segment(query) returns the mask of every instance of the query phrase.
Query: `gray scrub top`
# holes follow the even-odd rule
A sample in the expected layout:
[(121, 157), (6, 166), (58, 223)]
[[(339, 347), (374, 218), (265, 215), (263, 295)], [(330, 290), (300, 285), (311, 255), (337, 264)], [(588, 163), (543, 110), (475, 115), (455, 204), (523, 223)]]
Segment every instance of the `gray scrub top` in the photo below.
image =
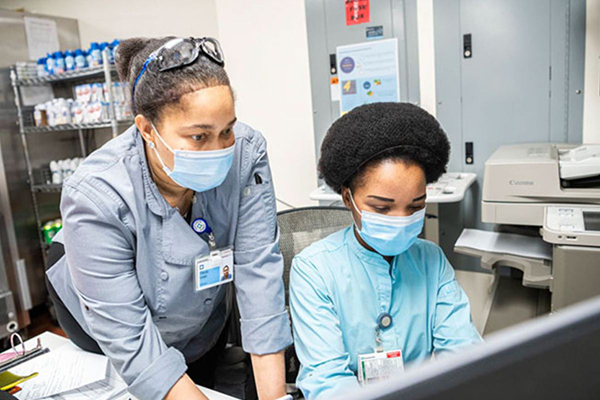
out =
[[(196, 256), (208, 254), (207, 238), (199, 236), (177, 210), (168, 204), (150, 177), (142, 136), (134, 126), (90, 155), (64, 184), (61, 202), (63, 229), (54, 239), (65, 246), (65, 256), (47, 272), (49, 279), (61, 299), (85, 331), (95, 339), (129, 387), (130, 393), (141, 399), (162, 398), (186, 370), (186, 363), (198, 359), (215, 343), (225, 323), (228, 312), (227, 295), (232, 292), (231, 283), (195, 292), (193, 285), (193, 261)], [(214, 232), (218, 248), (234, 245), (234, 285), (240, 311), (243, 349), (252, 354), (267, 354), (281, 351), (292, 343), (289, 320), (284, 301), (283, 260), (279, 250), (275, 198), (264, 138), (259, 132), (240, 122), (233, 127), (236, 139), (234, 162), (224, 183), (215, 189), (196, 194), (191, 218), (204, 217)]]

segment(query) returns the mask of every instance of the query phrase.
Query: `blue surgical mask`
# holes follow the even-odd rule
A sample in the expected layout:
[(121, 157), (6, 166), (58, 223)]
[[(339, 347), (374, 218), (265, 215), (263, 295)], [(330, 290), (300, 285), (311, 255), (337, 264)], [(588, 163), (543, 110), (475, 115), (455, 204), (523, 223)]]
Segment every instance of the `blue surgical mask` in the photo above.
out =
[(358, 232), (362, 239), (377, 252), (384, 256), (396, 256), (403, 253), (413, 245), (421, 232), (423, 228), (425, 216), (425, 209), (420, 210), (409, 216), (388, 216), (366, 211), (359, 210), (355, 203), (351, 191), (350, 196), (353, 206), (361, 216), (361, 228)]
[(234, 156), (235, 144), (228, 148), (220, 150), (206, 151), (195, 151), (173, 150), (163, 139), (154, 125), (151, 124), (156, 134), (165, 147), (174, 154), (174, 161), (173, 170), (169, 169), (162, 160), (153, 142), (148, 142), (149, 147), (154, 150), (165, 172), (174, 182), (183, 187), (191, 189), (197, 192), (204, 192), (219, 186), (223, 183), (232, 165)]

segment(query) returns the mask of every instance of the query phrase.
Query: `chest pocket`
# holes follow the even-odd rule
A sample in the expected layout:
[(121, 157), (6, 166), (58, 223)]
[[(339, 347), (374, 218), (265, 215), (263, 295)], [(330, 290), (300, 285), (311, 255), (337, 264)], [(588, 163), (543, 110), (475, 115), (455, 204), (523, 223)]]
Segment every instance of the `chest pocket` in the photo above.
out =
[(275, 240), (277, 227), (276, 218), (276, 207), (274, 194), (272, 186), (270, 182), (246, 186), (243, 190), (240, 206), (240, 211), (235, 245), (236, 251), (241, 251), (258, 247), (264, 244), (271, 243)]
[(184, 219), (177, 215), (173, 215), (163, 220), (163, 255), (164, 261), (173, 264), (192, 266), (196, 256), (208, 254), (209, 250), (208, 244), (197, 235)]

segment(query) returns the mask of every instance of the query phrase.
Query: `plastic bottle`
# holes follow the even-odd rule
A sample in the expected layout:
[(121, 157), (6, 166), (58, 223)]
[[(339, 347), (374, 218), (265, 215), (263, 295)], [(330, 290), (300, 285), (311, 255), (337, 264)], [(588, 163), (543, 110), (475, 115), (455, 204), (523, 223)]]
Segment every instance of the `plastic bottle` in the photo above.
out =
[[(107, 42), (102, 42), (100, 45), (100, 51), (103, 52), (107, 49), (109, 49), (109, 57), (110, 59), (110, 54), (109, 43)], [(101, 56), (102, 58), (102, 55)]]
[(63, 173), (63, 180), (65, 180), (72, 175), (71, 163), (71, 159), (64, 159), (63, 161), (62, 159)]
[(38, 59), (37, 64), (37, 76), (39, 77), (43, 77), (47, 75), (46, 66), (46, 57), (41, 57), (43, 58)]
[(89, 54), (90, 58), (90, 63), (89, 63), (91, 67), (96, 67), (101, 65), (102, 63), (102, 58), (100, 46), (97, 42), (92, 42), (90, 46)]
[(62, 228), (62, 220), (58, 219), (52, 223), (53, 238)]
[(88, 67), (92, 67), (92, 60), (90, 51), (88, 50), (89, 51), (84, 51), (84, 54), (86, 61)]
[(47, 124), (47, 118), (46, 105), (44, 104), (39, 104), (34, 107), (34, 120), (35, 126), (39, 127), (48, 125)]
[(116, 54), (117, 48), (120, 42), (118, 39), (116, 39), (110, 44), (109, 49), (110, 49), (109, 56), (109, 62), (112, 64), (114, 64), (115, 60), (115, 56)]
[(74, 56), (75, 64), (75, 68), (76, 70), (80, 70), (87, 67), (87, 62), (84, 53), (81, 49), (77, 49), (75, 52), (75, 58)]
[(57, 161), (54, 160), (50, 162), (49, 166), (51, 173), (51, 183), (55, 184), (59, 184), (62, 183), (62, 175), (58, 165)]
[(47, 222), (42, 228), (44, 239), (46, 243), (46, 244), (50, 245), (55, 234), (53, 230), (53, 223), (51, 222)]
[(48, 75), (54, 75), (55, 65), (55, 60), (53, 56), (49, 53), (48, 52), (46, 59), (46, 71)]
[(61, 74), (65, 72), (65, 61), (62, 52), (59, 51), (54, 53), (55, 67), (55, 74)]
[(75, 69), (75, 61), (73, 53), (69, 50), (67, 50), (64, 54), (65, 66), (65, 70), (68, 71), (74, 71)]
[(73, 174), (77, 168), (79, 164), (79, 162), (77, 158), (73, 158), (71, 161), (70, 167), (71, 171), (71, 174)]

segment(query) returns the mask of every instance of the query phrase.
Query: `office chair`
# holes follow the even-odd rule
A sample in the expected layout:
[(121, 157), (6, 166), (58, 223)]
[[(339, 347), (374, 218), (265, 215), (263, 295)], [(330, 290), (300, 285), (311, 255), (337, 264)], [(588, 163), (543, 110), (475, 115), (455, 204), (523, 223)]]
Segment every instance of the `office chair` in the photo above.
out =
[[(352, 224), (352, 216), (348, 209), (341, 207), (307, 207), (287, 210), (278, 213), (277, 218), (280, 235), (280, 249), (284, 259), (284, 280), (286, 309), (289, 304), (289, 278), (291, 265), (293, 257), (311, 244), (327, 236)], [(241, 337), (240, 316), (236, 301), (234, 300), (229, 329), (229, 346), (223, 361), (226, 370), (246, 371), (244, 389), (241, 393), (228, 392), (246, 400), (253, 400), (257, 398), (250, 358), (244, 353), (241, 347)], [(295, 386), (295, 382), (300, 364), (298, 360), (293, 345), (285, 350), (286, 380), (289, 391), (298, 399), (299, 394)], [(225, 391), (230, 388), (222, 387), (217, 387), (218, 390)]]
[[(291, 266), (294, 256), (313, 243), (322, 239), (352, 224), (352, 215), (348, 209), (341, 207), (309, 207), (286, 210), (278, 213), (277, 217), (280, 233), (280, 249), (284, 259), (284, 272), (283, 276), (285, 289), (285, 297), (286, 307), (289, 307), (289, 279)], [(296, 393), (295, 384), (300, 364), (297, 358), (294, 345), (285, 350), (286, 376), (286, 382)]]
[(284, 281), (286, 296), (286, 306), (289, 306), (289, 278), (291, 265), (293, 257), (311, 244), (324, 238), (335, 232), (347, 227), (353, 223), (352, 217), (350, 211), (343, 207), (309, 207), (286, 210), (278, 213), (277, 217), (280, 233), (280, 249), (284, 259)]

